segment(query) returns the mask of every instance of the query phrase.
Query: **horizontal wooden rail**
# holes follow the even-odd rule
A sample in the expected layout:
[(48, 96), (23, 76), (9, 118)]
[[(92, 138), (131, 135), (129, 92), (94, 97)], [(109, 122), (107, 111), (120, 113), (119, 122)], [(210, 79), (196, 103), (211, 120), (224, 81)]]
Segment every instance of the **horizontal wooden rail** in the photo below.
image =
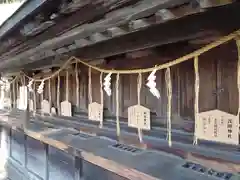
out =
[(29, 130), (25, 129), (25, 130), (14, 125), (13, 120), (11, 121), (3, 121), (1, 120), (5, 118), (0, 116), (0, 123), (4, 126), (6, 126), (12, 129), (17, 130), (24, 132), (24, 134), (28, 136), (44, 143), (61, 150), (67, 153), (81, 158), (81, 159), (91, 163), (111, 172), (112, 172), (122, 177), (126, 178), (130, 180), (160, 180), (160, 179), (144, 173), (132, 168), (118, 163), (112, 160), (110, 160), (100, 156), (97, 156), (92, 153), (81, 150), (76, 149), (73, 147), (69, 145), (59, 141), (49, 138), (45, 136), (46, 130), (40, 132), (36, 132)]

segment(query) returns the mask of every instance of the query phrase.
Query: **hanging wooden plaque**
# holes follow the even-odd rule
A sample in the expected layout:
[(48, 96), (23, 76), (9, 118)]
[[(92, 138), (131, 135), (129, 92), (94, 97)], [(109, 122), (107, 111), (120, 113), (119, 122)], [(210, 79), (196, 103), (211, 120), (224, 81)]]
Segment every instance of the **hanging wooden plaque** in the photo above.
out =
[(199, 113), (197, 123), (196, 136), (200, 139), (219, 142), (221, 143), (238, 145), (239, 143), (239, 117), (219, 110), (212, 110), (205, 112)]
[(9, 98), (4, 98), (4, 108), (10, 109), (11, 107), (11, 99)]
[(56, 109), (57, 108), (53, 107), (51, 109), (51, 113), (52, 115), (56, 115), (57, 114)]
[(89, 104), (88, 108), (88, 112), (89, 120), (97, 121), (102, 122), (103, 120), (103, 109), (102, 105), (96, 102), (92, 102), (94, 103)]
[(41, 103), (41, 112), (45, 114), (50, 114), (50, 104), (47, 100), (43, 100)]
[(16, 101), (17, 104), (17, 108), (20, 109), (20, 101), (19, 97)]
[(26, 86), (21, 86), (19, 90), (20, 98), (19, 96), (18, 108), (21, 110), (25, 110), (27, 109), (28, 97), (28, 87)]
[(72, 107), (70, 102), (68, 101), (65, 101), (61, 102), (61, 115), (64, 116), (72, 116)]
[(143, 106), (139, 105), (135, 105), (128, 108), (128, 126), (142, 129), (149, 130), (151, 129), (150, 116), (150, 109), (147, 108)]
[(34, 105), (33, 100), (30, 99), (29, 102), (29, 111), (33, 112), (34, 110)]

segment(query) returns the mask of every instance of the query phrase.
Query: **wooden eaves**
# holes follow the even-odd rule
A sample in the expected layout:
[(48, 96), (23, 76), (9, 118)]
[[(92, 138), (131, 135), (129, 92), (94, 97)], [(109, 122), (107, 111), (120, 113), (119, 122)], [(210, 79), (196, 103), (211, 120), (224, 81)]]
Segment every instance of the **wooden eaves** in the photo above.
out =
[[(31, 69), (43, 63), (46, 64), (43, 60), (54, 56), (71, 55), (76, 55), (81, 58), (89, 59), (98, 58), (104, 58), (110, 56), (165, 44), (205, 37), (217, 31), (220, 35), (228, 33), (239, 28), (240, 24), (233, 19), (239, 15), (239, 2), (228, 5), (209, 9), (202, 8), (200, 3), (195, 9), (192, 5), (192, 1), (186, 0), (180, 0), (154, 1), (153, 5), (144, 1), (138, 2), (131, 10), (127, 7), (114, 11), (108, 14), (104, 18), (89, 24), (84, 24), (69, 31), (57, 37), (45, 41), (33, 48), (22, 50), (17, 46), (9, 52), (2, 55), (0, 65), (2, 69), (11, 68), (27, 68), (27, 64), (31, 65)], [(176, 31), (176, 27), (181, 27), (181, 31)], [(225, 14), (220, 21), (219, 18), (221, 14)], [(33, 47), (33, 45), (28, 46)]]

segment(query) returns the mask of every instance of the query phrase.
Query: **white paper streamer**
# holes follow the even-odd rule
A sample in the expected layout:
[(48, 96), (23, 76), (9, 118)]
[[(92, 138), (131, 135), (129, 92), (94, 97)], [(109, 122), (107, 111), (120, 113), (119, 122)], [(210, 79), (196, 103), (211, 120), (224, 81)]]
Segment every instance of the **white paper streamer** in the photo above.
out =
[(156, 69), (152, 71), (150, 75), (149, 75), (147, 80), (148, 80), (147, 84), (146, 84), (149, 88), (151, 93), (156, 97), (159, 99), (160, 98), (160, 94), (157, 88), (156, 89), (156, 84), (155, 79), (156, 81), (156, 76), (155, 74), (157, 70)]
[(29, 91), (29, 92), (33, 92), (33, 88), (32, 87), (33, 83), (33, 79), (31, 80), (30, 80), (27, 86)]
[(43, 80), (38, 88), (38, 91), (37, 89), (38, 94), (42, 94), (43, 92), (44, 85), (44, 81)]
[(112, 93), (111, 88), (111, 74), (113, 73), (109, 73), (104, 79), (104, 84), (103, 82), (105, 92), (106, 92), (108, 96), (111, 96)]

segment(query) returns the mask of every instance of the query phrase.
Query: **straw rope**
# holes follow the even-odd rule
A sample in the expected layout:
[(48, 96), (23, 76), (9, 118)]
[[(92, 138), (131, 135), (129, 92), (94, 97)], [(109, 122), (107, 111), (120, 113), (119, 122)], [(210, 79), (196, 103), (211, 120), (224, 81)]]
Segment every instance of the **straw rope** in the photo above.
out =
[[(229, 41), (237, 38), (240, 34), (240, 30), (238, 30), (229, 35), (222, 38), (202, 48), (184, 56), (167, 63), (149, 68), (142, 69), (126, 70), (115, 70), (103, 69), (92, 65), (86, 62), (75, 57), (72, 57), (66, 61), (61, 68), (54, 72), (50, 76), (40, 79), (34, 78), (29, 76), (23, 72), (21, 72), (23, 76), (27, 77), (35, 82), (41, 82), (52, 78), (58, 76), (59, 81), (58, 88), (58, 97), (60, 93), (60, 82), (59, 73), (63, 70), (70, 64), (74, 62), (78, 62), (88, 67), (89, 69), (89, 93), (88, 91), (89, 97), (89, 102), (92, 103), (92, 99), (91, 70), (92, 69), (96, 70), (102, 73), (108, 73), (117, 74), (116, 85), (116, 102), (117, 130), (117, 134), (120, 135), (119, 112), (119, 74), (137, 74), (148, 73), (154, 70), (159, 70), (166, 69), (165, 77), (167, 86), (168, 98), (168, 124), (167, 122), (168, 128), (168, 137), (169, 145), (172, 146), (171, 133), (171, 111), (172, 89), (171, 74), (170, 67), (192, 59), (194, 59), (195, 77), (195, 105), (194, 110), (195, 108), (196, 130), (197, 128), (198, 115), (199, 87), (198, 61), (198, 56), (220, 45)], [(239, 55), (238, 62), (238, 91), (240, 94), (240, 55)], [(236, 41), (238, 48), (238, 54), (240, 50), (239, 37)], [(238, 118), (240, 113), (240, 107), (239, 105), (238, 113)], [(195, 136), (195, 143), (197, 143), (197, 139)], [(61, 100), (59, 96), (58, 101)], [(239, 98), (239, 103), (240, 105), (240, 96)], [(60, 106), (57, 107), (60, 109)], [(196, 131), (195, 134), (196, 137)]]
[(116, 122), (117, 136), (120, 137), (120, 127), (119, 112), (119, 74), (117, 74), (116, 79), (116, 88), (115, 86), (116, 90)]
[(142, 74), (140, 73), (138, 74), (137, 85), (137, 99), (138, 101), (137, 102), (139, 106), (141, 103), (141, 96), (140, 98), (142, 83)]
[(102, 111), (100, 124), (100, 128), (104, 127), (103, 126), (103, 118), (104, 104), (104, 100), (103, 85), (103, 72), (101, 72), (100, 77), (100, 102), (101, 100), (100, 104), (101, 102)]
[(16, 82), (11, 83), (13, 84), (13, 107), (16, 108), (16, 92), (15, 89), (16, 91), (15, 87), (16, 89), (15, 85), (16, 87)]
[(43, 107), (42, 108), (42, 103), (44, 99), (44, 90), (43, 93), (40, 94), (41, 102), (41, 115), (44, 116)]
[(16, 91), (17, 89), (16, 95), (17, 100), (18, 99), (19, 91), (19, 85), (17, 80), (16, 83)]
[[(21, 76), (22, 86), (26, 87), (26, 81), (25, 76)], [(27, 108), (28, 106), (28, 98), (29, 97), (25, 97), (25, 93), (23, 93), (23, 99), (25, 100), (27, 98)]]
[(79, 88), (79, 81), (78, 66), (78, 62), (76, 62), (75, 67), (76, 82), (76, 104), (78, 108), (80, 107), (80, 103)]
[(60, 99), (60, 76), (58, 73), (58, 75), (57, 82), (58, 80), (57, 85), (57, 103), (58, 115), (62, 114), (61, 113)]
[(49, 78), (48, 83), (49, 81), (48, 86), (49, 100), (49, 106), (50, 104), (49, 109), (50, 107), (49, 111), (51, 115), (52, 102), (52, 98), (51, 85), (51, 78), (50, 80)]
[(69, 72), (67, 69), (66, 74), (66, 101), (69, 101)]
[(168, 143), (171, 148), (172, 144), (171, 129), (171, 112), (172, 90), (171, 74), (170, 68), (167, 68), (165, 74), (165, 79), (167, 87), (167, 96), (168, 100), (167, 109), (167, 128), (168, 132), (167, 135)]
[(237, 47), (238, 57), (237, 73), (237, 77), (238, 93), (238, 107), (237, 118), (239, 122), (240, 108), (240, 33), (239, 36), (235, 39)]
[(89, 103), (90, 105), (93, 101), (92, 100), (92, 83), (91, 72), (91, 68), (89, 68), (88, 73), (88, 95)]
[(12, 88), (13, 88), (11, 84), (10, 85), (9, 95), (10, 97), (10, 109), (12, 109), (12, 100), (13, 102), (12, 95)]
[[(142, 74), (140, 73), (138, 74), (137, 85), (137, 97), (138, 103), (137, 101), (138, 105), (141, 105), (141, 98), (140, 93), (141, 95), (142, 80)], [(143, 137), (142, 130), (138, 124), (138, 133), (139, 141), (142, 142), (143, 141)]]
[(198, 144), (198, 138), (197, 138), (199, 119), (198, 115), (199, 113), (199, 69), (198, 65), (199, 67), (198, 60), (199, 60), (197, 56), (194, 58), (194, 62), (195, 78), (195, 100), (194, 109), (195, 113), (194, 111), (195, 117), (195, 127), (194, 140), (193, 144)]
[(33, 115), (35, 116), (36, 115), (37, 107), (36, 94), (35, 90), (36, 88), (36, 82), (34, 82), (33, 85), (33, 96), (34, 106)]

